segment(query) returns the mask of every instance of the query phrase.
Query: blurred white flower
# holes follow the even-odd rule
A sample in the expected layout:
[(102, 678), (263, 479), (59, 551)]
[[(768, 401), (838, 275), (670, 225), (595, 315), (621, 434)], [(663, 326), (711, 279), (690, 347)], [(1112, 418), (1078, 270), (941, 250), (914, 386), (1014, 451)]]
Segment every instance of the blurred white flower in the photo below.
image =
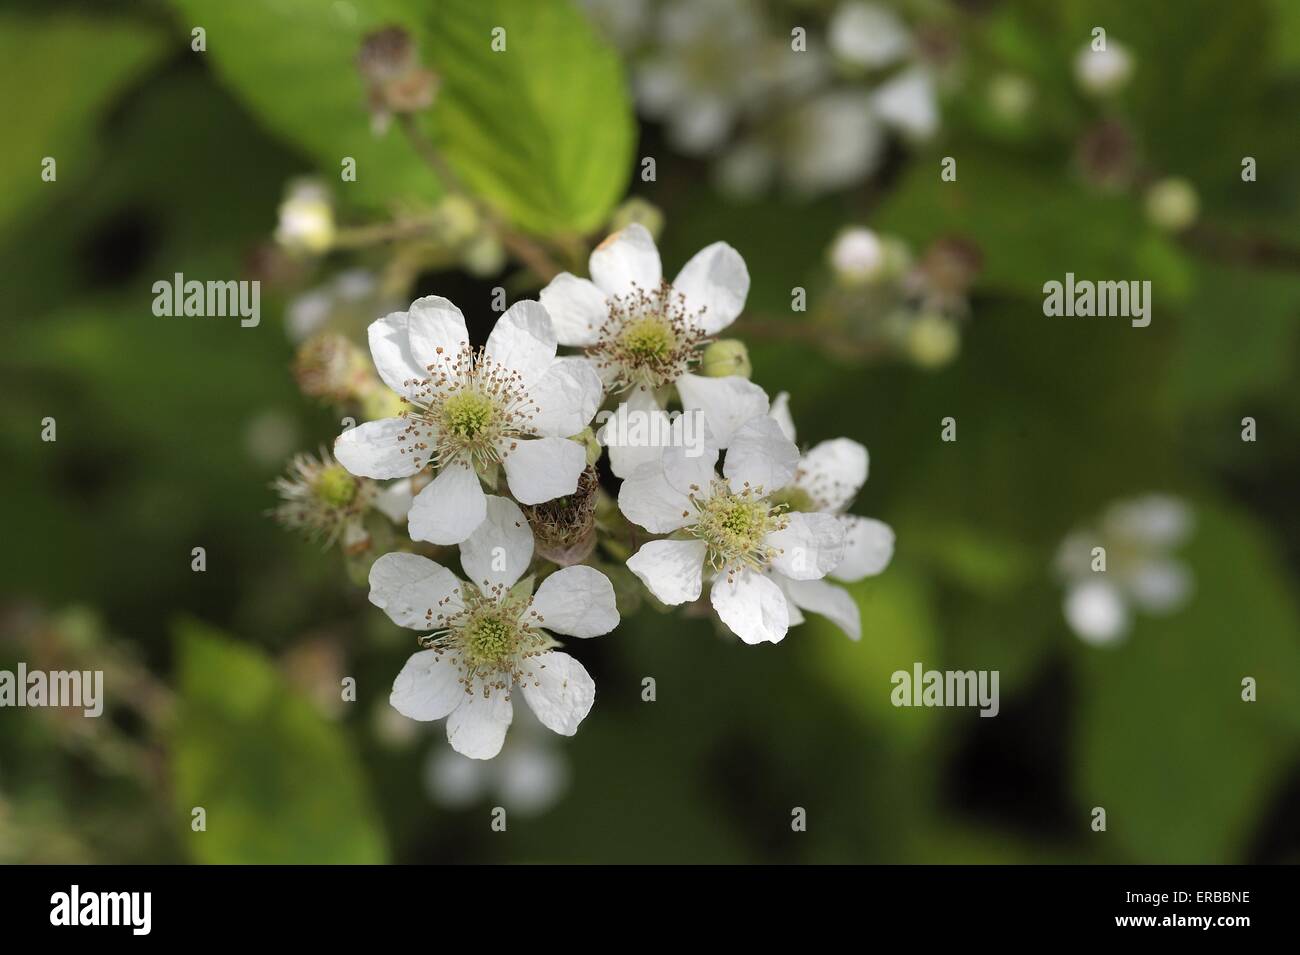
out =
[(689, 155), (714, 153), (730, 136), (741, 113), (770, 87), (762, 59), (770, 38), (751, 0), (669, 0), (659, 14), (654, 50), (636, 69), (635, 83), (638, 101), (646, 115), (663, 123), (668, 137), (675, 148)]
[[(738, 423), (767, 410), (768, 398), (760, 387), (739, 376), (710, 377), (692, 373), (704, 345), (737, 318), (744, 306), (751, 280), (741, 255), (727, 243), (715, 242), (692, 257), (670, 283), (664, 281), (659, 253), (647, 229), (635, 223), (602, 241), (589, 257), (590, 281), (561, 272), (540, 292), (540, 299), (552, 318), (559, 343), (584, 349), (585, 360), (612, 394), (625, 394), (615, 415), (633, 414), (664, 421), (660, 434), (666, 434), (668, 417), (658, 391), (675, 386), (685, 412), (702, 414), (717, 447), (725, 449)], [(608, 441), (613, 474), (626, 478), (641, 464), (658, 458), (662, 445), (649, 443), (637, 447)]]
[(390, 698), (393, 707), (410, 718), (425, 721), (446, 718), (447, 739), (457, 752), (475, 759), (490, 759), (500, 751), (513, 715), (512, 691), (517, 687), (542, 724), (560, 735), (573, 735), (593, 704), (595, 689), (589, 674), (576, 659), (558, 650), (551, 633), (587, 638), (610, 632), (619, 622), (612, 585), (600, 571), (582, 565), (563, 568), (547, 576), (532, 596), (515, 587), (532, 560), (534, 539), (524, 516), (513, 500), (489, 496), (485, 521), (460, 547), (461, 564), (471, 582), (464, 582), (436, 562), (414, 554), (391, 553), (377, 559), (370, 572), (370, 600), (399, 625), (425, 632), (424, 649), (412, 655), (396, 678)]
[(840, 5), (830, 19), (828, 41), (832, 52), (844, 61), (869, 69), (877, 69), (891, 65), (908, 56), (912, 49), (912, 37), (907, 27), (893, 11), (876, 3), (851, 2)]
[(486, 500), (481, 479), (493, 484), (500, 468), (514, 497), (523, 504), (536, 504), (573, 492), (587, 461), (584, 446), (567, 439), (587, 427), (604, 397), (602, 383), (589, 363), (580, 358), (556, 358), (556, 334), (545, 308), (537, 301), (518, 301), (499, 319), (482, 350), (471, 349), (463, 313), (445, 298), (430, 296), (415, 300), (409, 311), (392, 313), (369, 326), (370, 347), (379, 376), (409, 404), (403, 415), (366, 423), (340, 434), (335, 444), (335, 457), (354, 474), (380, 479), (410, 477), (429, 467), (437, 470), (437, 477), (416, 496), (408, 517), (411, 538), (445, 545), (464, 541), (485, 518)]
[(1129, 631), (1134, 610), (1152, 614), (1169, 614), (1184, 606), (1193, 591), (1193, 578), (1189, 568), (1169, 553), (1189, 537), (1193, 523), (1190, 509), (1178, 498), (1155, 494), (1111, 504), (1096, 526), (1075, 530), (1063, 542), (1057, 554), (1057, 570), (1066, 587), (1064, 614), (1069, 625), (1081, 639), (1094, 644), (1114, 643)]
[(1127, 49), (1113, 40), (1108, 39), (1103, 50), (1093, 50), (1091, 43), (1085, 44), (1076, 55), (1074, 66), (1076, 81), (1085, 92), (1099, 96), (1115, 93), (1126, 85), (1133, 71), (1133, 60)]
[(647, 542), (626, 564), (661, 602), (674, 606), (700, 598), (706, 566), (712, 578), (710, 602), (724, 625), (748, 644), (782, 641), (791, 622), (787, 588), (820, 579), (840, 564), (844, 554), (845, 527), (835, 514), (791, 511), (770, 496), (794, 480), (800, 459), (797, 448), (774, 419), (762, 413), (739, 427), (726, 454), (721, 478), (714, 470), (719, 451), (711, 446), (693, 458), (680, 445), (665, 448), (658, 463), (643, 464), (620, 488), (618, 504), (627, 519), (655, 534), (678, 534), (675, 538)]
[(510, 812), (526, 816), (537, 815), (552, 807), (568, 787), (570, 772), (566, 758), (551, 741), (527, 707), (519, 710), (510, 735), (498, 757), (490, 761), (472, 759), (440, 746), (430, 752), (426, 761), (424, 776), (426, 791), (433, 800), (446, 808), (463, 809), (487, 798), (498, 802)]
[(904, 138), (914, 140), (928, 140), (938, 131), (940, 120), (936, 86), (930, 71), (922, 66), (914, 66), (886, 81), (873, 93), (871, 101), (875, 113), (883, 123), (900, 133)]

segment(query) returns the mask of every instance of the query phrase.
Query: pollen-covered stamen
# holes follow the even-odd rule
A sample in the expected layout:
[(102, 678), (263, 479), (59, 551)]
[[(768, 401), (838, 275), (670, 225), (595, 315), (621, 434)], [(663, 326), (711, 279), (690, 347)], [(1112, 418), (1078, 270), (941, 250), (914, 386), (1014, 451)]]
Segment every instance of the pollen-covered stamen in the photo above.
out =
[(699, 349), (709, 341), (700, 322), (705, 309), (690, 312), (684, 296), (676, 292), (668, 282), (662, 282), (656, 289), (646, 290), (634, 285), (630, 294), (609, 296), (608, 301), (608, 318), (597, 341), (587, 352), (612, 391), (616, 392), (635, 387), (657, 388), (677, 380), (699, 359)]
[(761, 570), (778, 554), (778, 550), (765, 543), (767, 535), (786, 526), (783, 504), (775, 504), (766, 497), (761, 486), (752, 487), (747, 484), (737, 494), (724, 480), (714, 479), (710, 496), (704, 501), (699, 496), (700, 488), (693, 486), (690, 498), (697, 511), (695, 522), (688, 531), (707, 544), (706, 561), (716, 571), (731, 574), (743, 569)]
[(513, 438), (532, 433), (532, 423), (539, 409), (529, 395), (518, 372), (495, 361), (481, 349), (474, 349), (465, 343), (457, 353), (444, 355), (439, 348), (440, 362), (427, 365), (428, 378), (407, 381), (409, 407), (405, 414), (410, 423), (398, 440), (403, 443), (402, 453), (415, 454), (417, 466), (431, 463), (439, 468), (460, 457), (481, 470), (497, 463)]
[(322, 539), (327, 547), (342, 537), (347, 543), (349, 532), (360, 532), (361, 518), (377, 496), (377, 488), (372, 481), (352, 475), (323, 449), (319, 455), (301, 454), (294, 457), (287, 474), (273, 484), (282, 501), (272, 514), (285, 526), (302, 531), (308, 536)]
[(450, 616), (430, 611), (427, 618), (442, 625), (420, 641), (423, 645), (443, 655), (460, 671), (459, 681), (466, 693), (481, 692), (485, 695), (495, 690), (509, 691), (516, 684), (524, 685), (535, 680), (533, 659), (554, 646), (551, 637), (541, 629), (541, 616), (531, 609), (532, 597), (512, 595), (499, 585), (486, 586), (482, 589), (467, 584), (461, 588), (462, 609)]

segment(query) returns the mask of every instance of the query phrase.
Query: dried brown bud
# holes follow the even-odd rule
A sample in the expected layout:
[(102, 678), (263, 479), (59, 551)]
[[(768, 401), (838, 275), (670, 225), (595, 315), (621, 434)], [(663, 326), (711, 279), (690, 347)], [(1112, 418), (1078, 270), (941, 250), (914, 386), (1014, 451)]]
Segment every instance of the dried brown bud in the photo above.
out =
[(589, 465), (580, 476), (577, 488), (574, 493), (537, 505), (521, 507), (534, 532), (536, 552), (544, 558), (562, 566), (570, 566), (585, 560), (592, 552), (596, 543), (595, 514), (599, 488), (597, 472)]
[(432, 106), (438, 85), (437, 75), (421, 65), (412, 36), (400, 26), (390, 26), (369, 34), (363, 40), (355, 63), (367, 85), (370, 109), (378, 122), (384, 123), (391, 114), (414, 113)]

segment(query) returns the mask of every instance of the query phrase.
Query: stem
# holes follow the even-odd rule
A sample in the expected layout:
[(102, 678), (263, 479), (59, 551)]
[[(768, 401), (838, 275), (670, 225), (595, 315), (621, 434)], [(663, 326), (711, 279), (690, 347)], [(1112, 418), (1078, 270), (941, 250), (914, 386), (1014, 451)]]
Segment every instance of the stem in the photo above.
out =
[(398, 116), (399, 125), (416, 152), (435, 173), (449, 192), (457, 193), (472, 202), (506, 248), (515, 258), (523, 263), (544, 282), (548, 282), (562, 271), (545, 248), (528, 236), (511, 230), (497, 212), (467, 189), (436, 147), (423, 133), (416, 122), (413, 114), (403, 113)]

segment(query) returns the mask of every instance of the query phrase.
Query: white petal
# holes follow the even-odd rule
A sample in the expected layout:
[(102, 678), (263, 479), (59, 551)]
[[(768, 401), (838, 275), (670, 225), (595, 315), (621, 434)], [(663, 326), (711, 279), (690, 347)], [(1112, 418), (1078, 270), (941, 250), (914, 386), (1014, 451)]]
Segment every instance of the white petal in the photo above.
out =
[(1189, 508), (1180, 500), (1169, 495), (1150, 494), (1139, 498), (1122, 501), (1110, 506), (1104, 515), (1103, 524), (1108, 534), (1120, 536), (1150, 548), (1171, 548), (1183, 542), (1190, 534), (1193, 524), (1193, 516)]
[(515, 303), (500, 318), (489, 335), (484, 351), (485, 358), (493, 363), (518, 374), (526, 389), (535, 383), (549, 370), (555, 357), (557, 341), (550, 317), (539, 301), (524, 300)]
[(733, 575), (721, 574), (714, 580), (710, 595), (711, 603), (723, 623), (747, 644), (766, 642), (776, 643), (783, 639), (788, 630), (789, 618), (786, 600), (779, 586), (765, 575), (746, 570)]
[(662, 279), (662, 269), (659, 253), (649, 232), (640, 223), (633, 223), (602, 241), (591, 254), (589, 261), (590, 274), (596, 286), (607, 295), (628, 296), (634, 286), (648, 292), (656, 290)]
[(903, 58), (912, 50), (912, 40), (906, 25), (892, 10), (874, 3), (855, 3), (843, 3), (836, 8), (828, 26), (828, 45), (836, 55), (851, 63), (874, 70), (887, 66)]
[(368, 328), (368, 338), (372, 356), (378, 374), (388, 387), (400, 395), (410, 397), (415, 390), (414, 384), (428, 376), (422, 365), (412, 352), (408, 335), (408, 312), (393, 312), (375, 321)]
[(486, 517), (486, 504), (485, 495), (475, 471), (458, 457), (442, 467), (434, 481), (423, 489), (415, 498), (408, 516), (409, 533), (413, 540), (426, 541), (437, 544), (457, 544), (467, 539)]
[(595, 693), (594, 682), (583, 666), (576, 659), (562, 652), (552, 651), (532, 659), (522, 682), (525, 699), (542, 724), (558, 734), (572, 736), (593, 705)]
[(549, 369), (529, 390), (529, 394), (538, 409), (530, 423), (533, 430), (542, 436), (567, 437), (586, 429), (604, 398), (604, 386), (590, 361), (581, 357), (563, 357), (554, 359)]
[(576, 490), (579, 478), (586, 465), (586, 451), (584, 446), (564, 438), (554, 437), (544, 437), (514, 441), (504, 454), (503, 463), (510, 491), (520, 503), (528, 505), (537, 504), (572, 493)]
[(482, 688), (476, 686), (470, 694), (463, 694), (463, 701), (448, 717), (446, 727), (448, 741), (457, 752), (474, 759), (490, 759), (499, 753), (512, 719), (513, 712), (507, 689), (489, 689), (485, 698)]
[(840, 438), (821, 442), (809, 451), (799, 463), (795, 484), (809, 493), (819, 510), (840, 511), (849, 505), (859, 492), (867, 477), (869, 464), (868, 450), (858, 442), (845, 438)]
[(508, 589), (518, 581), (530, 563), (534, 548), (533, 533), (517, 503), (502, 497), (488, 495), (486, 499), (485, 518), (460, 546), (461, 563), (468, 580), (482, 588), (493, 584)]
[(667, 481), (662, 467), (652, 463), (643, 466), (622, 482), (618, 497), (619, 509), (628, 520), (655, 534), (670, 533), (694, 521), (696, 512), (690, 498)]
[(676, 414), (670, 429), (668, 446), (663, 452), (661, 463), (665, 478), (674, 489), (683, 494), (694, 494), (697, 499), (705, 499), (711, 495), (711, 485), (716, 475), (716, 466), (719, 450), (713, 441), (706, 420), (698, 409)]
[(536, 616), (536, 625), (555, 633), (582, 638), (594, 637), (611, 631), (620, 623), (612, 585), (604, 574), (592, 567), (577, 565), (558, 570), (545, 578), (534, 596), (530, 614)]
[(460, 612), (463, 606), (461, 596), (463, 584), (451, 571), (429, 559), (415, 554), (394, 552), (380, 556), (372, 566), (369, 575), (369, 602), (383, 610), (397, 625), (419, 630), (433, 631), (441, 628), (447, 620)]
[(788, 407), (789, 401), (789, 392), (779, 392), (771, 402), (769, 414), (780, 426), (783, 434), (792, 442), (796, 441), (796, 429)]
[(685, 411), (698, 409), (703, 412), (714, 444), (720, 448), (727, 448), (736, 429), (751, 418), (768, 413), (769, 404), (768, 397), (761, 387), (746, 379), (736, 376), (712, 378), (686, 374), (675, 382)]
[(636, 387), (608, 418), (596, 435), (598, 440), (609, 449), (610, 467), (615, 476), (626, 479), (643, 464), (660, 461), (663, 448), (671, 432), (671, 420), (648, 389)]
[(1104, 644), (1113, 642), (1125, 633), (1129, 626), (1129, 612), (1121, 594), (1110, 582), (1102, 579), (1093, 579), (1074, 585), (1067, 591), (1064, 604), (1064, 613), (1070, 626), (1080, 638), (1091, 644)]
[(861, 638), (860, 610), (852, 597), (844, 588), (819, 580), (797, 580), (787, 579), (785, 590), (797, 605), (807, 610), (827, 617), (855, 641)]
[(642, 581), (657, 599), (666, 604), (676, 605), (699, 599), (702, 587), (702, 572), (707, 546), (703, 541), (685, 541), (659, 540), (646, 543), (625, 564)]
[(609, 316), (608, 305), (605, 294), (590, 280), (578, 278), (565, 271), (556, 276), (539, 294), (539, 299), (550, 315), (558, 343), (569, 346), (588, 346), (594, 344)]
[(423, 650), (412, 655), (396, 677), (390, 696), (390, 704), (407, 718), (424, 721), (436, 720), (447, 716), (466, 700), (466, 692), (459, 682), (460, 670), (446, 655), (434, 650)]
[(408, 479), (398, 479), (384, 487), (375, 498), (375, 507), (395, 524), (405, 526), (407, 522), (407, 516), (413, 502), (414, 494), (412, 487), (412, 481)]
[(845, 541), (842, 561), (832, 570), (830, 576), (841, 581), (852, 582), (881, 573), (888, 565), (893, 555), (895, 543), (895, 534), (890, 526), (878, 520), (854, 515), (843, 515), (839, 518), (845, 530)]
[(425, 296), (412, 303), (407, 323), (411, 353), (420, 370), (420, 376), (438, 380), (440, 375), (451, 371), (459, 357), (468, 350), (469, 339), (464, 316), (456, 306), (445, 298), (437, 296)]
[(793, 512), (785, 515), (787, 523), (785, 528), (767, 535), (764, 543), (780, 551), (772, 560), (772, 567), (796, 581), (822, 578), (840, 563), (843, 557), (845, 529), (837, 516), (829, 514)]
[(335, 439), (334, 456), (352, 474), (381, 480), (412, 476), (420, 470), (427, 459), (416, 452), (413, 446), (428, 429), (413, 427), (413, 422), (406, 418), (388, 418), (361, 424), (344, 432)]
[(693, 256), (680, 271), (673, 283), (674, 290), (686, 297), (686, 310), (708, 334), (716, 334), (731, 324), (743, 310), (750, 285), (750, 278), (744, 260), (734, 248), (725, 242), (715, 242)]
[(753, 489), (762, 488), (766, 494), (785, 487), (795, 475), (799, 460), (799, 453), (796, 446), (783, 432), (779, 423), (768, 415), (758, 415), (745, 423), (734, 433), (725, 460), (723, 470), (733, 491), (739, 493), (747, 487)]

